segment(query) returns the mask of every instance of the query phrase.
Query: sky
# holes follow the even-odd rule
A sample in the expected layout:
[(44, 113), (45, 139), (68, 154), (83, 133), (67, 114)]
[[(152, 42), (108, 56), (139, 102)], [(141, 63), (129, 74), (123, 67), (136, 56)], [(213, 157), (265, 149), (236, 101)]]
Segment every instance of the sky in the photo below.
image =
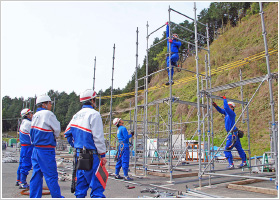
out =
[[(115, 43), (114, 78), (113, 88), (124, 88), (135, 72), (136, 62), (136, 28), (139, 30), (138, 62), (141, 67), (146, 53), (147, 41), (147, 21), (149, 25), (148, 33), (150, 33), (165, 24), (169, 19), (168, 6), (194, 19), (194, 1), (119, 1), (102, 1), (39, 1), (35, 2), (29, 1), (1, 1), (1, 96), (18, 97), (28, 98), (47, 93), (51, 88), (55, 91), (70, 93), (74, 91), (76, 94), (93, 87), (94, 59), (96, 59), (95, 91), (105, 90), (111, 86), (113, 59), (113, 47)], [(187, 19), (187, 18), (171, 11), (171, 22), (180, 23)], [(161, 38), (165, 27), (151, 35), (148, 42), (150, 47), (155, 37)], [(202, 9), (209, 7), (210, 2), (196, 2), (198, 15)]]

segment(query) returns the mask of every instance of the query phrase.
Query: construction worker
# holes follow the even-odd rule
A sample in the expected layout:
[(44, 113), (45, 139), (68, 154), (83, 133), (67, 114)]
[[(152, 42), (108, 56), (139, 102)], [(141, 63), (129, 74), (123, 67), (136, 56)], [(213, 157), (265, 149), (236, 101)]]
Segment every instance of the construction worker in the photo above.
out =
[[(167, 68), (168, 74), (168, 78), (170, 75), (170, 71), (168, 67), (169, 67), (170, 63), (169, 63), (171, 59), (171, 67), (172, 65), (171, 72), (171, 83), (174, 84), (173, 79), (174, 70), (173, 66), (177, 66), (177, 62), (179, 59), (179, 49), (181, 45), (181, 43), (182, 42), (178, 41), (179, 36), (176, 33), (172, 34), (172, 39), (169, 39), (169, 25), (167, 21), (166, 24), (166, 28), (167, 46), (167, 51), (169, 52), (169, 46), (171, 43), (171, 56), (169, 59), (169, 53), (168, 55), (166, 58)], [(169, 82), (167, 82), (166, 85), (169, 85)]]
[[(228, 133), (232, 128), (235, 123), (236, 114), (234, 113), (235, 105), (233, 102), (227, 102), (227, 100), (225, 96), (223, 96), (224, 105), (224, 109), (220, 108), (214, 101), (212, 104), (216, 109), (217, 111), (225, 116), (224, 121), (225, 119), (225, 128)], [(237, 150), (241, 159), (242, 159), (242, 163), (238, 166), (241, 167), (247, 166), (246, 159), (246, 155), (241, 145), (240, 140), (237, 134), (238, 130), (235, 126), (233, 130), (228, 136), (225, 148), (227, 150), (232, 150), (234, 146)], [(227, 159), (229, 163), (228, 169), (232, 169), (234, 168), (233, 159), (231, 152), (232, 151), (224, 151), (225, 156)]]
[(124, 178), (125, 180), (129, 181), (134, 180), (128, 176), (129, 162), (129, 138), (133, 137), (134, 133), (135, 132), (131, 132), (129, 135), (127, 129), (123, 126), (124, 124), (123, 120), (120, 119), (122, 118), (116, 118), (113, 120), (113, 124), (118, 127), (117, 136), (119, 142), (117, 158), (117, 162), (115, 168), (115, 178), (118, 179), (122, 179), (123, 177), (122, 178), (119, 174), (121, 167), (122, 167), (124, 174)]
[(27, 176), (32, 167), (31, 158), (32, 153), (33, 149), (33, 145), (32, 145), (30, 136), (31, 122), (33, 116), (33, 112), (29, 109), (28, 108), (24, 108), (21, 112), (22, 121), (19, 130), (19, 136), (21, 147), (19, 165), (17, 172), (17, 179), (16, 186), (19, 186), (20, 189), (26, 189), (30, 188), (26, 181)]
[[(103, 126), (101, 117), (100, 113), (95, 110), (96, 104), (96, 92), (91, 89), (88, 89), (80, 94), (80, 100), (83, 104), (82, 109), (74, 115), (67, 127), (64, 135), (67, 139), (70, 145), (76, 149), (78, 159), (77, 164), (77, 170), (76, 174), (77, 180), (77, 184), (75, 190), (75, 196), (78, 198), (85, 198), (87, 194), (89, 187), (92, 189), (90, 195), (91, 198), (105, 198), (104, 192), (105, 190), (102, 185), (99, 181), (96, 175), (97, 169), (100, 164), (104, 166), (107, 161), (105, 157), (106, 149), (104, 138)], [(83, 162), (79, 160), (81, 156), (90, 158)]]
[(31, 124), (31, 129), (30, 133), (32, 144), (33, 142), (34, 147), (32, 155), (32, 159), (33, 173), (30, 182), (30, 198), (42, 198), (43, 175), (51, 194), (52, 198), (62, 198), (60, 188), (58, 184), (58, 175), (56, 161), (55, 157), (56, 137), (58, 137), (61, 131), (60, 124), (53, 112), (51, 112), (52, 105), (50, 97), (47, 95), (42, 95), (37, 97), (36, 102), (37, 108), (36, 112), (33, 116)]

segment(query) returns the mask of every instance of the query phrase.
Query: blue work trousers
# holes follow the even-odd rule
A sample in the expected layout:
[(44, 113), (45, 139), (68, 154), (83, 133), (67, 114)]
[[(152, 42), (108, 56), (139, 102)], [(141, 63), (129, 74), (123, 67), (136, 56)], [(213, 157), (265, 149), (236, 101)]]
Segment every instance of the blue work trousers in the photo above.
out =
[(21, 148), (20, 155), (19, 166), (17, 172), (17, 181), (20, 181), (22, 183), (26, 183), (26, 179), (28, 174), (32, 167), (31, 157), (33, 149), (34, 146), (32, 145), (28, 146), (22, 146)]
[[(177, 66), (177, 62), (179, 59), (179, 54), (177, 53), (175, 53), (171, 55), (171, 60), (170, 58), (171, 62), (171, 65), (173, 66)], [(171, 80), (173, 80), (174, 68), (172, 66), (171, 70)], [(168, 55), (166, 59), (167, 67), (168, 67), (169, 67), (169, 57)], [(168, 68), (167, 68), (168, 74), (168, 78), (170, 74), (169, 75), (170, 71), (169, 68)]]
[(119, 150), (120, 156), (118, 154), (118, 158), (115, 168), (115, 174), (118, 175), (120, 171), (121, 167), (122, 167), (124, 174), (124, 176), (128, 176), (129, 160), (129, 147), (124, 147), (121, 153), (120, 147), (119, 146)]
[(60, 187), (58, 184), (58, 175), (56, 162), (55, 157), (55, 149), (53, 148), (48, 148), (34, 147), (33, 151), (32, 156), (33, 173), (30, 182), (30, 198), (41, 198), (42, 196), (43, 182), (43, 175), (44, 177), (47, 185), (51, 194), (52, 198), (63, 198), (61, 195)]
[[(102, 193), (105, 191), (103, 187), (99, 181), (95, 174), (99, 165), (100, 161), (98, 156), (97, 154), (93, 154), (93, 165), (92, 169), (88, 171), (84, 170), (77, 170), (76, 176), (77, 178), (77, 183), (75, 192), (75, 196), (78, 198), (85, 198), (87, 194), (87, 189), (88, 191), (89, 187), (92, 189), (90, 195), (91, 198), (106, 198), (104, 194)], [(79, 153), (77, 153), (77, 158), (79, 155)]]
[[(231, 146), (233, 139), (237, 138), (235, 143), (229, 150), (231, 150), (235, 147), (237, 150), (241, 159), (242, 159), (242, 162), (246, 162), (246, 155), (241, 145), (239, 137), (238, 138), (237, 133), (234, 133), (234, 135), (231, 134), (227, 137), (226, 146), (225, 148), (227, 149), (230, 145)], [(233, 165), (233, 159), (231, 151), (224, 151), (225, 156), (228, 160), (229, 164)]]

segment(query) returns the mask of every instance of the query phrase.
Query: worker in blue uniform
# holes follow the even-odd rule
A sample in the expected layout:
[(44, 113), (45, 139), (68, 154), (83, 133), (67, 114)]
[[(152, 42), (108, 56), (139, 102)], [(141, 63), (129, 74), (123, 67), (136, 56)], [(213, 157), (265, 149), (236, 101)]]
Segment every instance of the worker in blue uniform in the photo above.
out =
[[(85, 198), (87, 194), (87, 190), (91, 187), (90, 198), (105, 198), (104, 194), (105, 189), (97, 178), (96, 174), (98, 167), (101, 163), (104, 167), (107, 161), (105, 157), (106, 151), (106, 147), (104, 137), (103, 126), (101, 117), (100, 113), (95, 110), (96, 105), (95, 101), (96, 97), (96, 92), (91, 89), (88, 89), (80, 94), (80, 100), (83, 104), (82, 109), (73, 116), (66, 129), (64, 135), (67, 140), (71, 146), (75, 148), (77, 153), (77, 170), (76, 174), (77, 180), (77, 184), (75, 190), (75, 196), (78, 198)], [(88, 154), (89, 159), (81, 164), (82, 162), (79, 161), (80, 155), (84, 155)], [(87, 167), (82, 165), (89, 165), (88, 170), (80, 169), (79, 168)]]
[(43, 175), (47, 185), (51, 194), (52, 198), (62, 198), (60, 188), (58, 184), (58, 175), (56, 161), (55, 157), (56, 137), (58, 137), (61, 131), (60, 124), (53, 112), (51, 112), (52, 105), (50, 97), (47, 95), (38, 96), (36, 100), (37, 110), (32, 119), (31, 126), (30, 134), (32, 143), (33, 143), (34, 147), (31, 159), (32, 159), (33, 173), (30, 182), (30, 198), (42, 198), (43, 179)]
[(129, 147), (129, 138), (133, 137), (134, 133), (135, 132), (131, 132), (129, 135), (127, 129), (123, 126), (124, 124), (123, 120), (120, 119), (122, 118), (116, 118), (113, 120), (113, 124), (118, 127), (117, 136), (119, 144), (118, 149), (117, 162), (115, 168), (115, 177), (116, 179), (120, 179), (124, 178), (120, 176), (119, 173), (121, 168), (123, 169), (124, 177), (125, 180), (129, 181), (134, 180), (128, 176), (129, 162), (129, 154), (130, 156)]
[[(243, 167), (247, 166), (246, 159), (246, 155), (244, 151), (240, 142), (240, 139), (237, 134), (238, 130), (235, 125), (232, 132), (228, 135), (226, 144), (225, 149), (229, 151), (224, 151), (225, 156), (229, 162), (229, 166), (226, 168), (232, 169), (234, 168), (233, 159), (231, 151), (234, 147), (236, 148), (242, 161), (242, 162), (239, 166), (240, 168)], [(227, 102), (227, 100), (225, 96), (223, 96), (224, 105), (224, 109), (220, 108), (214, 101), (212, 104), (216, 109), (217, 111), (225, 116), (224, 118), (225, 122), (225, 128), (228, 133), (232, 128), (234, 126), (235, 122), (236, 115), (234, 111), (236, 105), (232, 102)]]
[(19, 186), (20, 189), (27, 189), (30, 187), (29, 186), (26, 181), (27, 176), (32, 167), (31, 158), (32, 153), (33, 149), (33, 145), (31, 143), (30, 133), (31, 125), (31, 121), (33, 116), (33, 112), (30, 109), (26, 108), (21, 111), (21, 117), (23, 118), (19, 129), (19, 137), (21, 145), (21, 147), (19, 165), (17, 172), (17, 179), (16, 186)]
[[(168, 78), (170, 75), (170, 69), (168, 68), (170, 65), (170, 60), (171, 62), (171, 67), (172, 65), (171, 72), (171, 84), (174, 84), (173, 80), (174, 68), (173, 66), (177, 66), (177, 62), (179, 59), (179, 49), (181, 45), (181, 43), (182, 42), (178, 41), (179, 36), (176, 33), (172, 34), (172, 39), (169, 38), (169, 25), (167, 21), (166, 24), (166, 29), (167, 47), (168, 55), (166, 59), (167, 68), (168, 74)], [(171, 57), (169, 57), (169, 45), (171, 45), (170, 48), (171, 53)], [(169, 85), (169, 81), (165, 84), (168, 85)]]

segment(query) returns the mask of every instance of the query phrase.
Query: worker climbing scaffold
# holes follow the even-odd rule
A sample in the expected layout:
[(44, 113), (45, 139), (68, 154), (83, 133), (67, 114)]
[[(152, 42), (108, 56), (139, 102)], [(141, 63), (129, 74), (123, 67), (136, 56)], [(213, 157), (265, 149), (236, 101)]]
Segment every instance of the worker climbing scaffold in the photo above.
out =
[[(181, 45), (181, 42), (179, 41), (178, 40), (179, 37), (178, 34), (174, 33), (172, 34), (172, 38), (169, 37), (169, 25), (167, 21), (166, 24), (166, 32), (167, 44), (167, 48), (168, 52), (169, 50), (171, 51), (166, 58), (167, 69), (168, 73), (168, 77), (171, 77), (170, 83), (171, 81), (171, 84), (174, 84), (173, 77), (174, 71), (174, 67), (172, 66), (177, 66), (177, 62), (179, 59), (179, 49)], [(172, 67), (171, 70), (171, 76), (170, 75), (170, 67), (169, 69), (170, 64), (170, 62)], [(168, 85), (169, 85), (169, 81), (165, 84)]]
[[(240, 168), (243, 167), (247, 166), (246, 159), (246, 154), (243, 149), (240, 142), (240, 137), (244, 137), (237, 134), (240, 132), (235, 126), (233, 130), (228, 136), (224, 153), (229, 163), (228, 169), (232, 169), (234, 168), (233, 159), (231, 151), (234, 147), (236, 148), (242, 161), (242, 162), (239, 166)], [(232, 128), (234, 126), (235, 122), (236, 115), (234, 111), (236, 105), (232, 102), (227, 102), (227, 100), (225, 96), (223, 96), (224, 105), (224, 109), (220, 108), (214, 101), (212, 104), (216, 109), (218, 112), (224, 115), (225, 127), (226, 131), (229, 132)]]

